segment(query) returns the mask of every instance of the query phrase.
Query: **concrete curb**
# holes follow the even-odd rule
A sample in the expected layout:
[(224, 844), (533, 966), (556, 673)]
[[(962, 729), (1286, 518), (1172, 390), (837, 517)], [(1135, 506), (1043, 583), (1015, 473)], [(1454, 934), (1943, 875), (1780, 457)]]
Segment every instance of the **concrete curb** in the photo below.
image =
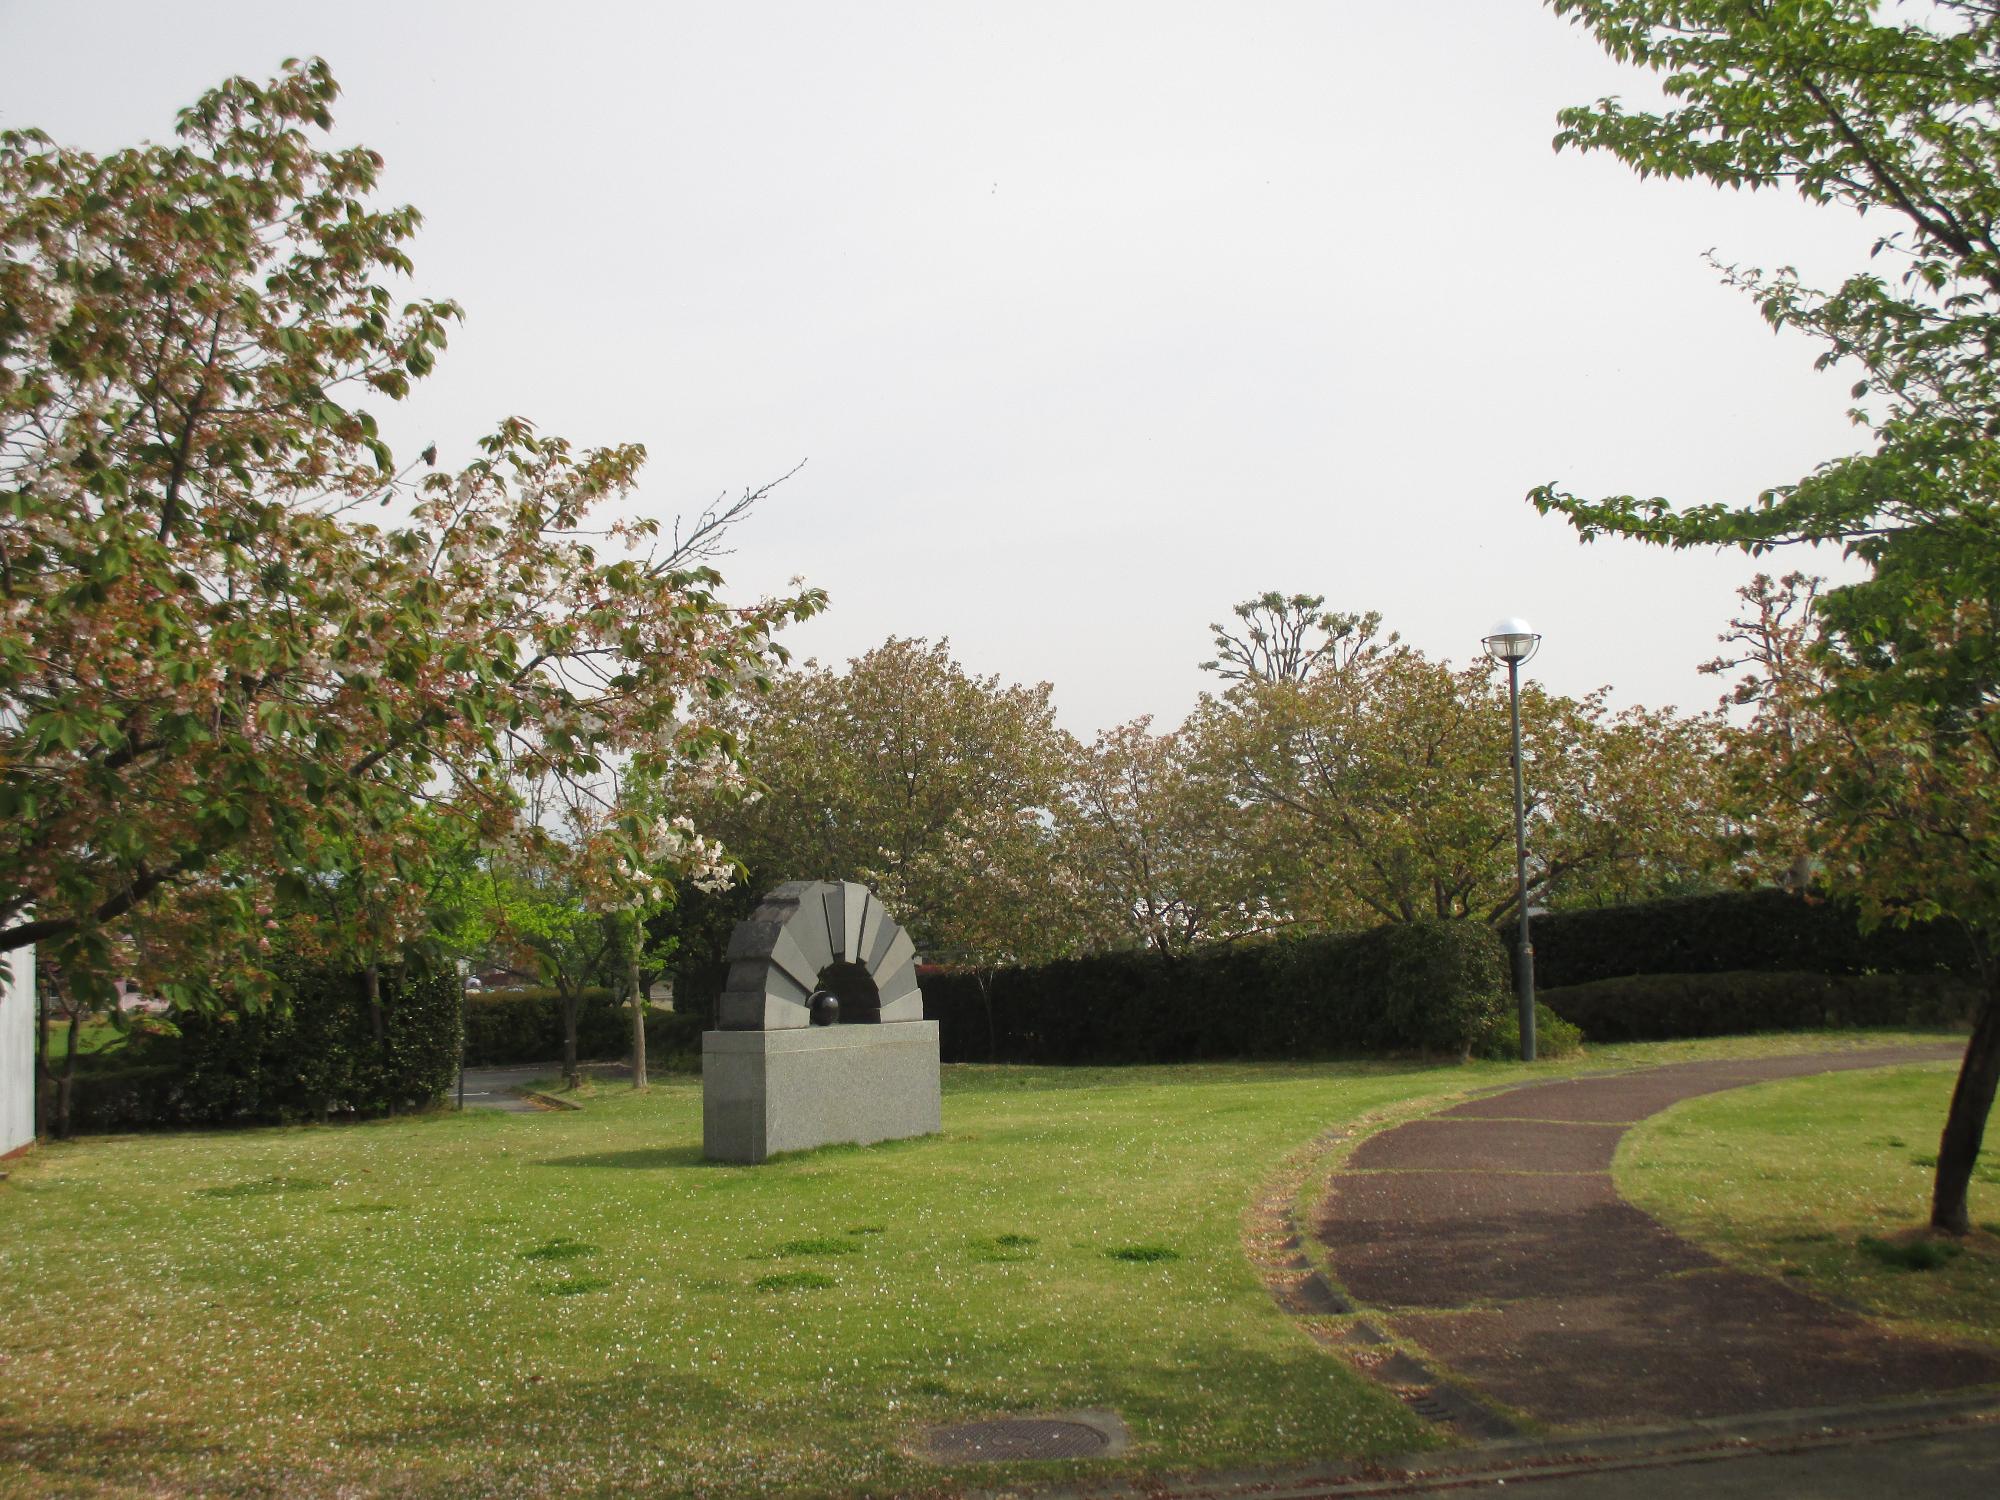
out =
[(533, 1090), (520, 1090), (521, 1096), (545, 1107), (560, 1110), (580, 1112), (584, 1109), (581, 1104), (546, 1093)]
[(1706, 1420), (1670, 1427), (1648, 1427), (1565, 1440), (1519, 1439), (1322, 1467), (1235, 1471), (1170, 1479), (1105, 1480), (1060, 1486), (1021, 1485), (970, 1492), (986, 1500), (1073, 1500), (1313, 1500), (1406, 1494), (1557, 1478), (1572, 1474), (1657, 1469), (1770, 1453), (1853, 1446), (2000, 1421), (2000, 1387), (1969, 1394)]

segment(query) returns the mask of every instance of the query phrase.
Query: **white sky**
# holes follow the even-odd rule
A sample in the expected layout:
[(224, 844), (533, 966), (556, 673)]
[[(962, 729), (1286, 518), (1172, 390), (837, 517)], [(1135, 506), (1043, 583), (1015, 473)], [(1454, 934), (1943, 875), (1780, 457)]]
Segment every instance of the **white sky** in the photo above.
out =
[(642, 440), (652, 453), (641, 503), (664, 517), (808, 463), (743, 529), (723, 569), (739, 596), (778, 590), (795, 574), (831, 592), (830, 613), (789, 635), (794, 651), (838, 660), (896, 634), (948, 637), (968, 668), (1054, 685), (1062, 721), (1082, 733), (1146, 712), (1174, 724), (1207, 683), (1208, 623), (1265, 588), (1323, 593), (1332, 608), (1373, 609), (1428, 653), (1463, 660), (1496, 617), (1521, 612), (1547, 635), (1532, 672), (1565, 693), (1612, 683), (1616, 701), (1710, 707), (1722, 684), (1696, 674), (1756, 562), (1576, 540), (1522, 499), (1532, 485), (1737, 502), (1858, 445), (1844, 417), (1846, 378), (1812, 372), (1813, 345), (1771, 335), (1747, 299), (1722, 287), (1702, 253), (1834, 279), (1861, 262), (1872, 235), (1852, 214), (1635, 178), (1612, 161), (1550, 150), (1559, 107), (1651, 91), (1533, 0), (1217, 3), (436, 3), (0, 0), (0, 122), (99, 150), (170, 135), (173, 111), (231, 72), (269, 78), (285, 55), (325, 55), (343, 86), (336, 134), (386, 155), (385, 197), (423, 210), (415, 289), (461, 300), (469, 317), (435, 375), (383, 421), (404, 459), (434, 439), (449, 462), (507, 413), (584, 443)]

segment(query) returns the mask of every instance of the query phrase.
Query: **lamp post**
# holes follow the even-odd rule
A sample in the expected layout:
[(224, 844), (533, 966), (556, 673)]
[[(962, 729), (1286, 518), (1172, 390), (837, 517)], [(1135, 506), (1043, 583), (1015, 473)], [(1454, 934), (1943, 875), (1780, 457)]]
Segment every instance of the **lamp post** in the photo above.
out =
[(1542, 638), (1526, 621), (1513, 616), (1498, 623), (1482, 642), (1492, 659), (1505, 662), (1509, 673), (1519, 934), (1516, 954), (1521, 1058), (1525, 1063), (1536, 1060), (1534, 975), (1527, 891), (1524, 794), (1519, 699), (1519, 668), (1535, 654)]

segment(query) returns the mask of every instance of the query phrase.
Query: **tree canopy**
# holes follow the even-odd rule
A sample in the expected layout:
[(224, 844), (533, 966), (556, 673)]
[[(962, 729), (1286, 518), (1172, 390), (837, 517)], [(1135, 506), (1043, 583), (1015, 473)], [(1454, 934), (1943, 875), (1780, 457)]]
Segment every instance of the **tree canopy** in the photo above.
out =
[[(1502, 923), (1516, 910), (1507, 691), (1490, 661), (1456, 670), (1379, 631), (1379, 616), (1347, 616), (1341, 651), (1319, 658), (1300, 679), (1254, 676), (1203, 702), (1195, 717), (1209, 771), (1243, 807), (1263, 810), (1270, 888), (1284, 890), (1292, 917), (1340, 927), (1441, 917)], [(1600, 692), (1580, 701), (1552, 695), (1530, 685), (1522, 697), (1524, 752), (1530, 763), (1531, 901), (1593, 901), (1655, 895), (1714, 875), (1721, 861), (1711, 719), (1636, 709), (1613, 715)]]
[(1852, 418), (1869, 438), (1862, 450), (1753, 497), (1677, 506), (1665, 498), (1579, 498), (1546, 484), (1530, 499), (1570, 520), (1583, 538), (1619, 533), (1673, 546), (1727, 545), (1758, 553), (1789, 543), (1834, 542), (1868, 566), (1866, 577), (1818, 595), (1814, 703), (1830, 717), (1821, 752), (1787, 764), (1809, 779), (1825, 873), (1879, 921), (1946, 914), (1964, 923), (1986, 972), (1988, 994), (1974, 1028), (1941, 1142), (1931, 1215), (1933, 1227), (1958, 1234), (1970, 1228), (1965, 1194), (2000, 1076), (2000, 867), (1991, 851), (2000, 816), (2000, 324), (2000, 11), (1987, 0), (1945, 0), (1907, 9), (1864, 0), (1549, 0), (1619, 58), (1659, 73), (1670, 107), (1633, 113), (1611, 98), (1563, 112), (1557, 147), (1608, 152), (1641, 174), (1696, 178), (1731, 188), (1789, 187), (1809, 201), (1861, 210), (1882, 227), (1871, 261), (1831, 289), (1810, 288), (1791, 270), (1727, 269), (1727, 280), (1753, 297), (1767, 321), (1817, 339), (1819, 367), (1854, 371)]
[(953, 658), (948, 642), (893, 637), (838, 669), (814, 663), (780, 675), (768, 691), (719, 703), (712, 719), (740, 742), (760, 795), (751, 802), (730, 796), (704, 805), (704, 820), (765, 884), (791, 879), (855, 879), (873, 885), (927, 955), (981, 963), (1042, 958), (1056, 918), (1065, 932), (1075, 928), (1053, 850), (1052, 820), (1071, 751), (1068, 737), (1055, 725), (1048, 683), (1022, 687), (971, 674)]
[[(374, 203), (380, 156), (324, 144), (337, 87), (324, 62), (309, 60), (265, 84), (232, 78), (180, 114), (175, 141), (93, 156), (28, 130), (0, 134), (0, 779), (0, 948), (47, 944), (73, 984), (106, 987), (130, 960), (115, 944), (150, 920), (254, 955), (275, 890), (367, 872), (377, 895), (418, 889), (431, 823), (405, 816), (417, 802), (490, 838), (518, 821), (517, 773), (590, 785), (616, 764), (646, 769), (709, 748), (685, 707), (738, 689), (780, 656), (772, 631), (819, 608), (818, 593), (731, 608), (707, 556), (736, 506), (673, 536), (621, 512), (646, 455), (636, 444), (582, 450), (510, 417), (455, 471), (396, 464), (369, 404), (404, 399), (442, 350), (457, 306), (395, 294), (419, 215)], [(649, 822), (628, 819), (613, 835), (639, 867)]]

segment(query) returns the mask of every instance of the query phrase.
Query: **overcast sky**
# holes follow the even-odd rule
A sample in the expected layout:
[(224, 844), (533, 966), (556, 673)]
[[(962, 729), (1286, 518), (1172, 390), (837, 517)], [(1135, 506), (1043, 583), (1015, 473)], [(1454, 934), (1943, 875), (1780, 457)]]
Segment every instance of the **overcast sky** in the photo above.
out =
[(1374, 609), (1426, 652), (1463, 661), (1498, 615), (1526, 614), (1547, 637), (1531, 672), (1565, 693), (1611, 684), (1617, 702), (1711, 707), (1720, 685), (1697, 674), (1753, 561), (1576, 540), (1522, 498), (1545, 479), (1579, 491), (1738, 502), (1857, 446), (1840, 377), (1812, 372), (1813, 345), (1769, 332), (1747, 299), (1722, 287), (1703, 254), (1834, 279), (1862, 261), (1872, 234), (1852, 214), (1634, 177), (1613, 162), (1550, 149), (1558, 108), (1651, 88), (1533, 0), (1323, 0), (1319, 3), (591, 3), (125, 3), (0, 0), (0, 127), (34, 126), (93, 150), (170, 136), (173, 112), (228, 73), (269, 77), (286, 55), (324, 55), (343, 86), (335, 133), (386, 155), (385, 196), (423, 210), (415, 289), (461, 301), (468, 315), (439, 371), (383, 422), (405, 457), (435, 439), (449, 461), (508, 413), (585, 443), (641, 440), (652, 454), (640, 503), (665, 517), (805, 465), (742, 529), (723, 571), (746, 598), (800, 575), (832, 594), (832, 610), (790, 636), (795, 651), (837, 661), (895, 634), (948, 638), (968, 668), (1054, 685), (1062, 722), (1085, 733), (1143, 713), (1177, 723), (1207, 683), (1208, 623), (1263, 589), (1323, 593), (1332, 608)]

